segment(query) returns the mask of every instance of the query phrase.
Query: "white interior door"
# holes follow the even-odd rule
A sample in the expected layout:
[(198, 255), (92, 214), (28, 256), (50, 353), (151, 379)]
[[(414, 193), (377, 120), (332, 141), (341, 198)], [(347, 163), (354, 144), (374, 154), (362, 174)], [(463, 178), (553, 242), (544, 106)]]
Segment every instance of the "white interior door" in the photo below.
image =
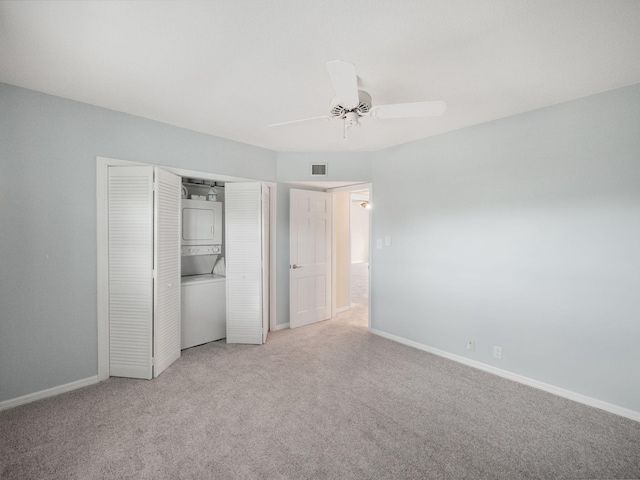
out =
[(108, 279), (109, 331), (109, 375), (125, 377), (151, 379), (152, 375), (153, 269), (153, 166), (110, 166), (108, 176)]
[(181, 268), (180, 264), (181, 218), (181, 177), (155, 167), (154, 216), (154, 270), (155, 274), (154, 297), (153, 350), (154, 362), (153, 377), (157, 377), (180, 356), (181, 308)]
[(321, 192), (291, 189), (290, 194), (290, 327), (295, 328), (331, 318), (331, 249), (332, 203), (331, 194)]
[(262, 245), (263, 241), (262, 216), (262, 184), (258, 182), (249, 183), (226, 183), (225, 188), (225, 234), (227, 301), (227, 343), (263, 344), (263, 334)]

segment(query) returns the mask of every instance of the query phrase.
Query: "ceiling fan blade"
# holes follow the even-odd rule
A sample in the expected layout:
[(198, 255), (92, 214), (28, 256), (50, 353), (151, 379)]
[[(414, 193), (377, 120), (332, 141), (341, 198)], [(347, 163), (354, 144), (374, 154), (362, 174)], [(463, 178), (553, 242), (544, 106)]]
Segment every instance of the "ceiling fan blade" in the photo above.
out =
[(271, 124), (267, 126), (268, 128), (294, 124), (300, 123), (304, 123), (310, 121), (318, 120), (322, 119), (327, 121), (331, 119), (333, 117), (323, 116), (319, 116), (317, 117), (312, 117), (304, 119), (297, 120), (278, 123), (275, 124)]
[(431, 101), (429, 102), (422, 102), (398, 104), (384, 105), (373, 107), (370, 112), (370, 116), (376, 118), (408, 118), (423, 117), (440, 116), (446, 111), (447, 107), (445, 102), (441, 101)]
[(356, 70), (355, 65), (341, 60), (335, 60), (327, 63), (327, 68), (339, 103), (348, 109), (356, 107), (359, 103), (359, 99)]

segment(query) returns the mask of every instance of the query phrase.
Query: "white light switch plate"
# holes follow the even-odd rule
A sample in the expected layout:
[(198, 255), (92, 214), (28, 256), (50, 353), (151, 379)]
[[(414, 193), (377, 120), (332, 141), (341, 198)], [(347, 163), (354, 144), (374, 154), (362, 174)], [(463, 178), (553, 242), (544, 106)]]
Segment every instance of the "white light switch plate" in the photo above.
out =
[(386, 236), (385, 239), (385, 246), (391, 246), (391, 236)]
[(377, 239), (376, 242), (376, 247), (377, 249), (381, 249), (383, 247), (383, 243), (382, 239)]

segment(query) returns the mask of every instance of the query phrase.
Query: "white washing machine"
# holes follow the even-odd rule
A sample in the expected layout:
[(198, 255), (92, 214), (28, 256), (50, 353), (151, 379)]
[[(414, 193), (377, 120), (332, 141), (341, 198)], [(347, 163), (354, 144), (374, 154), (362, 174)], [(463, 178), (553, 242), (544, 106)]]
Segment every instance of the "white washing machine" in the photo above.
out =
[(182, 277), (181, 288), (181, 350), (220, 339), (226, 338), (226, 282), (224, 276), (212, 274), (201, 274)]

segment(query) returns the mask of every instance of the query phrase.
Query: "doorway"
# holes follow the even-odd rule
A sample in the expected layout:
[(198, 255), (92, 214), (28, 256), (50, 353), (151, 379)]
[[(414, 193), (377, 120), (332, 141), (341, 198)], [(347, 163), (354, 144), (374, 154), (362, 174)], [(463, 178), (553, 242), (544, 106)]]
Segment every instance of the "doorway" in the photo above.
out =
[[(373, 193), (372, 183), (315, 181), (317, 182), (293, 182), (288, 184), (293, 188), (323, 192), (331, 195), (332, 202), (331, 257), (332, 261), (330, 278), (331, 312), (329, 319), (350, 312), (357, 306), (359, 327), (370, 328), (369, 298), (371, 233), (370, 224), (371, 211), (370, 204)], [(352, 215), (351, 208), (352, 192), (357, 192), (354, 200), (358, 199), (359, 203), (367, 201), (366, 209), (358, 205), (359, 213), (366, 217), (366, 222), (359, 222), (356, 227), (358, 237), (356, 244), (359, 252), (365, 251), (364, 255), (359, 254), (352, 265), (351, 223)], [(291, 282), (291, 273), (294, 262), (289, 263), (289, 282)], [(290, 231), (292, 219), (290, 215), (289, 222)], [(291, 327), (289, 322), (283, 328)]]
[(370, 327), (369, 299), (371, 234), (370, 224), (371, 212), (372, 183), (361, 183), (326, 190), (334, 196), (334, 256), (333, 283), (334, 301), (333, 316), (350, 316), (350, 322), (365, 327)]
[(368, 308), (369, 304), (369, 263), (370, 241), (370, 212), (371, 206), (369, 192), (368, 188), (350, 193), (350, 294), (351, 306), (363, 306)]
[[(98, 380), (106, 380), (109, 376), (110, 357), (109, 344), (109, 262), (108, 217), (108, 188), (109, 168), (113, 166), (156, 166), (148, 164), (100, 157), (96, 157), (96, 183), (97, 231), (97, 298), (98, 310), (97, 314), (98, 326), (97, 333), (98, 355)], [(276, 269), (272, 266), (276, 265), (275, 237), (276, 227), (276, 191), (275, 184), (271, 182), (261, 182), (257, 180), (183, 169), (172, 167), (160, 167), (164, 170), (180, 177), (194, 178), (217, 182), (258, 182), (268, 186), (271, 192), (271, 202), (269, 206), (269, 227), (268, 232), (269, 268), (264, 270), (269, 279), (268, 301), (265, 306), (269, 312), (269, 330), (274, 330), (276, 325), (276, 286), (275, 277)], [(176, 248), (176, 255), (180, 256), (180, 251)]]

